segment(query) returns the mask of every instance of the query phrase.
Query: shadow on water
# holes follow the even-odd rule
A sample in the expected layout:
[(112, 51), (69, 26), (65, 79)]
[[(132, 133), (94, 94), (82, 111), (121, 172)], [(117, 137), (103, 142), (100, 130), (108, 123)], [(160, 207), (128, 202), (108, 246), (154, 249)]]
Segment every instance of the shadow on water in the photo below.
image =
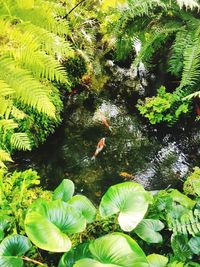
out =
[[(140, 183), (148, 190), (157, 190), (169, 187), (177, 187), (181, 184), (187, 173), (189, 168), (187, 157), (180, 145), (179, 139), (170, 134), (164, 134), (162, 138), (158, 138), (157, 132), (152, 131), (150, 135), (146, 126), (139, 122), (135, 115), (128, 112), (123, 102), (121, 103), (109, 100), (105, 97), (100, 97), (88, 96), (87, 101), (79, 99), (85, 99), (85, 96), (78, 95), (68, 101), (65, 120), (55, 134), (49, 138), (47, 142), (34, 151), (17, 155), (15, 159), (15, 167), (22, 169), (31, 168), (36, 169), (42, 178), (42, 185), (48, 189), (53, 189), (65, 178), (73, 180), (76, 186), (76, 192), (85, 194), (90, 198), (97, 201), (110, 185), (129, 180), (133, 180)], [(95, 160), (90, 160), (101, 137), (105, 137), (106, 145), (96, 158)], [(112, 132), (104, 125), (99, 117), (99, 111), (106, 117), (108, 122), (112, 127)]]

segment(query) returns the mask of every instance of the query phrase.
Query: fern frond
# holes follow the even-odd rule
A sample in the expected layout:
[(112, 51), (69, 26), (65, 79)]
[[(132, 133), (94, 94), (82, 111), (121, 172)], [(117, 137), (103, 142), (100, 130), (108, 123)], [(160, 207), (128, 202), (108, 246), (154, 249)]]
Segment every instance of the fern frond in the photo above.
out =
[(169, 229), (173, 231), (173, 233), (178, 234), (189, 234), (193, 236), (199, 235), (200, 231), (200, 213), (198, 209), (193, 209), (195, 210), (189, 210), (177, 218), (171, 218), (169, 225)]
[(185, 48), (184, 55), (184, 59), (183, 63), (184, 65), (180, 87), (183, 88), (183, 87), (188, 85), (192, 86), (196, 84), (196, 83), (199, 79), (200, 73), (200, 59), (199, 61), (200, 53), (200, 41), (198, 37), (194, 38), (192, 38), (189, 45)]
[(11, 158), (9, 153), (2, 149), (0, 149), (0, 161), (6, 161), (13, 162), (13, 160)]
[(18, 120), (24, 119), (27, 115), (26, 116), (26, 112), (25, 114), (24, 112), (13, 105), (12, 108), (11, 112), (11, 116)]
[(12, 108), (13, 103), (12, 100), (8, 99), (10, 98), (7, 99), (3, 97), (0, 97), (0, 117), (2, 118), (4, 117), (5, 119), (9, 118), (10, 113)]
[(10, 85), (15, 91), (15, 98), (30, 106), (37, 109), (39, 111), (45, 113), (51, 117), (55, 117), (55, 107), (52, 103), (49, 98), (49, 91), (47, 87), (42, 85), (42, 84), (31, 76), (30, 72), (15, 66), (15, 62), (10, 59), (11, 58), (6, 57), (2, 57), (0, 60), (0, 78)]
[(177, 3), (181, 9), (184, 7), (187, 9), (191, 9), (192, 10), (196, 8), (199, 10), (200, 8), (200, 6), (197, 0), (176, 0)]
[(4, 163), (5, 161), (9, 162), (13, 162), (13, 161), (9, 153), (2, 149), (0, 149), (0, 168), (6, 168), (6, 165)]
[(5, 81), (0, 79), (0, 97), (10, 96), (14, 94), (14, 91)]
[(31, 143), (29, 138), (27, 134), (25, 133), (13, 133), (11, 136), (10, 142), (12, 147), (19, 150), (31, 150)]
[(4, 132), (16, 129), (18, 126), (18, 124), (12, 119), (6, 119), (8, 120), (4, 119), (1, 119), (0, 122), (0, 130), (1, 128)]
[(191, 36), (187, 31), (183, 30), (184, 31), (180, 31), (176, 34), (176, 38), (173, 45), (172, 46), (172, 52), (168, 62), (169, 66), (169, 70), (170, 72), (178, 77), (181, 73), (183, 69), (184, 51), (191, 39)]
[(183, 100), (189, 100), (193, 98), (197, 98), (196, 97), (200, 98), (200, 91), (197, 91), (197, 92), (190, 94), (183, 98)]
[(66, 75), (67, 77), (67, 75), (64, 69), (64, 68), (59, 62), (49, 55), (48, 55), (41, 51), (37, 51), (33, 52), (28, 48), (24, 48), (26, 49), (17, 49), (13, 50), (13, 54), (14, 58), (20, 65), (20, 66), (29, 70), (33, 73), (33, 76), (40, 79), (40, 78), (44, 78), (48, 79), (51, 81), (57, 80), (55, 81), (59, 82), (67, 83)]
[(142, 60), (142, 62), (146, 62), (148, 63), (150, 61), (156, 50), (158, 50), (166, 40), (168, 38), (175, 32), (178, 30), (176, 27), (172, 27), (166, 28), (165, 27), (161, 28), (159, 26), (153, 33), (153, 31), (148, 34), (149, 36), (147, 40), (146, 40), (142, 43), (142, 47), (135, 60), (133, 64), (137, 66)]
[(152, 12), (154, 8), (164, 8), (164, 10), (167, 6), (167, 4), (162, 1), (158, 0), (145, 0), (143, 1), (137, 0), (135, 1), (130, 1), (129, 8), (128, 12), (130, 17), (133, 18), (137, 16), (138, 17), (145, 16), (143, 15), (148, 15)]
[(61, 56), (61, 58), (64, 57), (72, 57), (74, 53), (73, 49), (72, 49), (70, 44), (62, 38), (55, 34), (56, 33), (49, 32), (49, 31), (38, 26), (34, 25), (29, 22), (23, 22), (17, 26), (19, 27), (17, 28), (31, 32), (40, 43), (41, 49), (46, 51), (49, 54), (53, 56), (54, 55), (57, 57)]

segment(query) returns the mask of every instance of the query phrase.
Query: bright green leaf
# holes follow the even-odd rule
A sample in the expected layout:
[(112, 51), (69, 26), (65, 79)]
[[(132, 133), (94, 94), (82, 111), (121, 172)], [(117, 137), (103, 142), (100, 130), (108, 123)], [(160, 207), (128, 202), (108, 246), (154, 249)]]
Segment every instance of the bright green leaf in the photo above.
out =
[(168, 259), (168, 258), (158, 254), (150, 254), (152, 255), (148, 255), (147, 258), (148, 262), (150, 266), (151, 267), (165, 267), (167, 265)]
[(111, 186), (105, 194), (102, 199), (100, 205), (100, 214), (103, 218), (108, 217), (114, 214), (119, 214), (118, 219), (119, 224), (121, 228), (125, 231), (132, 231), (139, 223), (143, 219), (148, 208), (149, 203), (151, 203), (152, 199), (152, 195), (148, 192), (144, 190), (144, 189), (141, 185), (134, 182), (126, 182), (117, 185)]
[(73, 196), (68, 202), (72, 207), (81, 212), (82, 216), (85, 218), (88, 223), (92, 223), (95, 219), (96, 215), (96, 209), (89, 199), (86, 197), (82, 195), (75, 195), (77, 196)]
[(74, 192), (74, 184), (71, 180), (65, 179), (63, 179), (63, 180), (58, 187), (54, 190), (53, 197), (54, 200), (58, 199), (62, 199), (61, 200), (66, 202), (73, 196)]
[(164, 228), (164, 224), (160, 221), (159, 220), (147, 219), (143, 219), (134, 230), (135, 233), (141, 238), (147, 242), (152, 243), (161, 243), (163, 240), (161, 234), (157, 232), (161, 230)]

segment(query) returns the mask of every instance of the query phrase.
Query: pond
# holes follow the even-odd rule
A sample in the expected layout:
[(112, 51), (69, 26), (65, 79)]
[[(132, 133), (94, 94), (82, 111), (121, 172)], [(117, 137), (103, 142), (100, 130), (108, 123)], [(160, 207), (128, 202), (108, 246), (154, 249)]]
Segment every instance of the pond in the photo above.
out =
[[(187, 174), (194, 166), (198, 164), (200, 151), (198, 150), (198, 146), (200, 139), (198, 122), (192, 122), (192, 126), (187, 123), (176, 124), (176, 128), (156, 127), (147, 126), (146, 122), (142, 122), (134, 108), (137, 98), (135, 93), (140, 87), (140, 93), (144, 93), (144, 89), (137, 80), (134, 72), (126, 69), (114, 66), (110, 73), (112, 77), (104, 90), (99, 93), (92, 92), (88, 90), (83, 91), (66, 98), (65, 103), (66, 108), (64, 118), (62, 124), (56, 131), (46, 142), (37, 149), (31, 152), (21, 153), (15, 157), (15, 168), (22, 170), (28, 168), (36, 169), (42, 178), (42, 184), (45, 188), (53, 190), (64, 178), (73, 180), (76, 186), (76, 192), (84, 194), (93, 200), (98, 201), (109, 186), (123, 181), (132, 180), (141, 183), (147, 190), (156, 190), (165, 189), (171, 187), (182, 188), (182, 184)], [(101, 138), (105, 138), (105, 145), (101, 151), (93, 161), (92, 157)], [(111, 126), (111, 131), (108, 127), (107, 123)], [(144, 75), (142, 78), (144, 84)], [(127, 93), (131, 92), (128, 96)]]

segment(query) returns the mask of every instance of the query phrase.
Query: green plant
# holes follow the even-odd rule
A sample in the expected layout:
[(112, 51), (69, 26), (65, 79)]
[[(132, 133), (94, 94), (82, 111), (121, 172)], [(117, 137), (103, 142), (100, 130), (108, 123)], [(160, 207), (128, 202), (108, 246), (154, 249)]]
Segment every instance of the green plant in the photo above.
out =
[(74, 187), (71, 181), (67, 180), (63, 180), (63, 181), (54, 192), (52, 201), (47, 201), (40, 199), (35, 202), (28, 210), (25, 220), (25, 229), (26, 233), (32, 242), (37, 246), (45, 250), (56, 252), (65, 252), (71, 249), (71, 242), (68, 236), (70, 234), (78, 233), (82, 232), (86, 228), (86, 224), (94, 221), (96, 213), (96, 210), (92, 203), (85, 197), (80, 195), (72, 196), (74, 192)]
[(137, 107), (141, 114), (149, 120), (151, 124), (161, 123), (159, 122), (165, 121), (170, 124), (176, 122), (182, 114), (188, 113), (189, 109), (189, 102), (183, 102), (180, 98), (180, 97), (176, 92), (170, 93), (166, 92), (166, 87), (162, 86), (158, 89), (157, 94), (158, 95), (150, 98), (145, 98), (145, 101), (143, 102), (142, 103), (141, 99), (137, 105)]
[[(38, 176), (36, 171), (30, 169), (23, 172), (18, 172), (16, 171), (11, 174), (1, 169), (0, 178), (0, 218), (5, 218), (3, 219), (9, 222), (6, 225), (7, 233), (18, 232), (24, 234), (24, 222), (25, 212), (32, 202), (40, 196), (48, 199), (49, 195), (48, 191), (44, 191), (38, 186), (40, 183), (40, 177)], [(1, 222), (1, 231), (5, 227), (5, 223)]]
[[(127, 1), (126, 7), (113, 12), (110, 23), (104, 27), (104, 31), (109, 36), (106, 38), (115, 38), (116, 57), (119, 59), (135, 58), (132, 63), (136, 68), (141, 62), (150, 70), (159, 70), (172, 79), (173, 83), (170, 81), (163, 81), (172, 92), (169, 93), (165, 92), (161, 98), (159, 90), (157, 95), (146, 99), (143, 103), (138, 105), (141, 114), (148, 118), (151, 124), (159, 123), (163, 121), (171, 124), (177, 121), (181, 115), (190, 112), (192, 102), (188, 101), (193, 97), (198, 96), (199, 70), (200, 63), (199, 58), (200, 49), (199, 42), (199, 19), (198, 14), (200, 6), (198, 1), (178, 1), (148, 0), (142, 1), (137, 0), (133, 1)], [(142, 49), (134, 51), (133, 46), (140, 41)]]
[(185, 194), (187, 195), (200, 196), (200, 169), (199, 167), (195, 167), (192, 174), (188, 176), (185, 182), (184, 183), (183, 189)]
[[(66, 72), (61, 64), (61, 60), (73, 55), (73, 51), (65, 38), (69, 31), (67, 23), (62, 17), (65, 12), (64, 6), (55, 1), (34, 1), (30, 0), (25, 2), (18, 0), (13, 1), (8, 0), (4, 1), (0, 1), (0, 95), (0, 130), (1, 148), (7, 152), (15, 149), (30, 150), (35, 142), (43, 141), (59, 121), (59, 115), (62, 105), (58, 104), (59, 101), (52, 95), (56, 93), (58, 99), (59, 95), (55, 89), (53, 83), (69, 83)], [(33, 138), (34, 126), (38, 130), (42, 125), (38, 121), (42, 119), (47, 124), (44, 128), (44, 133), (40, 130), (39, 134), (44, 135), (38, 140)], [(47, 129), (52, 125), (51, 130)]]
[[(166, 266), (167, 262), (167, 258), (160, 255), (150, 255), (146, 257), (143, 251), (139, 246), (136, 241), (127, 235), (120, 233), (112, 233), (99, 238), (93, 241), (87, 246), (83, 247), (83, 250), (75, 259), (73, 258), (74, 254), (68, 254), (64, 254), (59, 264), (59, 267), (76, 267), (97, 266), (101, 267), (106, 266), (111, 266), (115, 267), (120, 266), (124, 267), (141, 266), (146, 267), (155, 266), (153, 263), (156, 262), (156, 266), (160, 267)], [(70, 255), (71, 260), (69, 260), (69, 255)], [(90, 257), (85, 258), (89, 255)]]
[[(150, 204), (152, 200), (152, 196), (140, 185), (136, 183), (132, 182), (127, 182), (117, 185), (111, 186), (102, 198), (99, 209), (100, 209), (100, 215), (104, 218), (111, 216), (114, 214), (118, 214), (118, 222), (121, 228), (125, 231), (130, 231), (134, 229), (143, 218), (148, 208), (149, 202)], [(140, 203), (140, 205), (137, 204)]]

